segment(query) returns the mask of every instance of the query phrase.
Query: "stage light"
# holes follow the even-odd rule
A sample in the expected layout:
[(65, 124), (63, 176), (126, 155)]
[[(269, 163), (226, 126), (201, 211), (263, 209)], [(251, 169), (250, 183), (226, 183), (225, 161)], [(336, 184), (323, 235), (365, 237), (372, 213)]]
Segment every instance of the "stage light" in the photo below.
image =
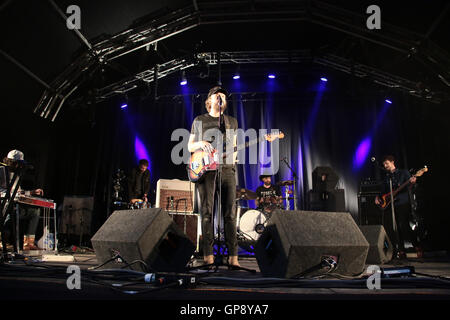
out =
[(120, 108), (123, 109), (125, 109), (129, 106), (125, 103), (123, 104), (122, 104)]
[(366, 137), (366, 138), (362, 140), (358, 146), (354, 155), (353, 162), (353, 166), (356, 170), (357, 169), (361, 168), (366, 161), (366, 160), (371, 149), (372, 140), (371, 137)]
[(276, 78), (275, 74), (269, 74), (268, 77), (270, 79), (275, 79)]
[(323, 77), (321, 77), (320, 80), (324, 82), (327, 82), (328, 81), (327, 78)]
[(187, 79), (185, 74), (185, 70), (184, 72), (183, 70), (181, 79), (180, 84), (182, 86), (188, 85), (187, 84)]
[(239, 74), (235, 74), (233, 77), (234, 80), (236, 80), (240, 79), (240, 75)]
[(385, 99), (385, 102), (389, 104), (392, 104), (392, 101), (388, 99)]

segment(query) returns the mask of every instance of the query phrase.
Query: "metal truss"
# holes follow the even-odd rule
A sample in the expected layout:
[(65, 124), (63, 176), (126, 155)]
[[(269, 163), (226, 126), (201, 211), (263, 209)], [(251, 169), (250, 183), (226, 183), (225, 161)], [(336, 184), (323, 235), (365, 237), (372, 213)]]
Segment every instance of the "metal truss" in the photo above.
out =
[[(325, 66), (336, 70), (350, 74), (356, 77), (366, 79), (382, 86), (402, 91), (417, 97), (422, 98), (434, 103), (438, 103), (442, 100), (450, 99), (449, 96), (443, 93), (437, 93), (428, 88), (424, 88), (418, 83), (359, 63), (330, 54), (319, 56), (313, 56), (309, 50), (287, 51), (275, 50), (277, 51), (267, 51), (213, 52), (198, 53), (195, 60), (200, 61), (202, 60), (209, 65), (226, 64), (269, 64), (288, 63), (292, 64), (299, 63), (312, 63)], [(139, 86), (141, 82), (150, 83), (155, 80), (155, 73), (153, 69), (149, 69), (137, 74), (131, 78), (121, 81), (98, 90), (97, 102), (100, 102), (113, 96), (131, 91)], [(159, 71), (156, 78), (160, 79), (177, 72), (195, 65), (194, 59), (185, 58), (183, 59), (175, 59), (158, 66)]]
[[(140, 23), (105, 40), (95, 43), (50, 84), (50, 89), (45, 90), (34, 112), (45, 118), (50, 118), (54, 121), (65, 102), (97, 68), (125, 55), (201, 25), (208, 25), (234, 23), (249, 23), (287, 21), (304, 21), (338, 31), (353, 37), (359, 38), (407, 55), (426, 67), (428, 71), (450, 88), (450, 55), (430, 41), (427, 35), (418, 34), (383, 22), (381, 30), (367, 30), (366, 25), (367, 16), (363, 13), (359, 14), (317, 0), (293, 1), (265, 1), (261, 0), (247, 1), (194, 1), (189, 7), (162, 14), (146, 22)], [(349, 67), (354, 75), (375, 75), (376, 82), (394, 88), (406, 90), (413, 94), (417, 91), (413, 82), (376, 70), (368, 66), (354, 64), (335, 56), (323, 56), (313, 61), (348, 73)], [(190, 67), (192, 62), (182, 59), (176, 59), (157, 66), (157, 73), (155, 77), (155, 68), (141, 72), (126, 80), (100, 89), (99, 99), (105, 99), (115, 94), (130, 91), (138, 81), (151, 82), (155, 78), (161, 78), (171, 73)], [(227, 53), (221, 53), (221, 63), (267, 63), (281, 63), (285, 61), (295, 62), (295, 59), (305, 59), (300, 54), (296, 57), (289, 53), (283, 53), (279, 56), (267, 57), (276, 52), (244, 52), (240, 55), (236, 53), (227, 58)], [(213, 53), (205, 53), (205, 59), (210, 65), (218, 62)], [(435, 103), (448, 97), (437, 98), (440, 94), (432, 94)]]

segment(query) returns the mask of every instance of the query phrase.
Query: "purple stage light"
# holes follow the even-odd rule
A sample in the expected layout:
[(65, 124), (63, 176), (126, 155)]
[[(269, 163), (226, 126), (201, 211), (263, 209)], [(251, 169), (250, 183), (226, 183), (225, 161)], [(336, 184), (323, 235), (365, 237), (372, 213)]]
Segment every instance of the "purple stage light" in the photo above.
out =
[(359, 169), (365, 162), (371, 148), (372, 138), (368, 137), (363, 140), (362, 140), (357, 149), (354, 156), (353, 163), (354, 168)]
[(150, 167), (150, 158), (147, 149), (144, 144), (139, 138), (138, 136), (135, 136), (135, 144), (134, 142), (135, 148), (135, 155), (137, 160), (145, 159), (149, 161), (149, 169)]

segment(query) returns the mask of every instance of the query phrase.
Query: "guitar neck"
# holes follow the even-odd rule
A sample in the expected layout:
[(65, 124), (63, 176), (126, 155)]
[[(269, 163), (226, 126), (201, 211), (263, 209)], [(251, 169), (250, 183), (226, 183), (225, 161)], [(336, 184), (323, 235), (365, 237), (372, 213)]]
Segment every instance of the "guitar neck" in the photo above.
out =
[(227, 153), (223, 153), (223, 155), (221, 155), (225, 158), (228, 154), (232, 154), (239, 151), (249, 147), (253, 145), (263, 141), (266, 140), (265, 136), (263, 136), (258, 139), (253, 139), (249, 141), (234, 147), (232, 152)]
[[(395, 190), (393, 192), (393, 196), (395, 196), (407, 186), (410, 184), (409, 178), (407, 181), (406, 181)], [(413, 177), (416, 175), (411, 176)]]

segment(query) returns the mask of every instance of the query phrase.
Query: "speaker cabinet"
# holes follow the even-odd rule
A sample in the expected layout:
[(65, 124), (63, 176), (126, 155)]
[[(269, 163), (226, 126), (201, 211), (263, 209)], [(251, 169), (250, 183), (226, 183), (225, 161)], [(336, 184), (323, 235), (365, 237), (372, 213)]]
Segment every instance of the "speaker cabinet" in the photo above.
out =
[[(128, 263), (129, 264), (139, 260), (143, 260), (152, 271), (183, 271), (195, 249), (194, 245), (180, 229), (179, 229), (166, 212), (158, 208), (151, 209), (129, 210), (115, 211), (91, 239), (92, 244), (97, 256), (98, 263), (101, 264), (119, 255), (123, 259), (115, 259), (105, 264), (102, 268), (119, 268)], [(141, 271), (146, 271), (144, 266), (140, 263), (135, 263), (131, 266), (134, 270)]]
[(358, 207), (359, 223), (362, 225), (379, 225), (384, 223), (384, 213), (375, 203), (375, 199), (378, 194), (372, 193), (358, 193)]
[(329, 191), (318, 191), (310, 190), (308, 194), (308, 209), (312, 211), (342, 212), (345, 212), (345, 193), (344, 189), (337, 189)]
[(344, 275), (354, 275), (363, 272), (369, 248), (369, 244), (349, 213), (345, 212), (288, 211), (279, 210), (274, 212), (267, 227), (258, 240), (255, 251), (256, 256), (259, 267), (264, 276), (289, 278), (319, 265), (324, 258), (332, 256), (337, 258), (337, 267), (335, 272)]
[(393, 247), (391, 242), (386, 232), (384, 227), (381, 225), (364, 225), (359, 227), (366, 238), (370, 245), (368, 254), (366, 262), (368, 264), (378, 264), (376, 265), (384, 264), (392, 260), (393, 252)]
[(200, 225), (199, 217), (200, 219), (200, 215), (198, 214), (180, 213), (168, 212), (169, 215), (178, 227), (193, 243), (196, 248), (197, 253), (199, 250)]

